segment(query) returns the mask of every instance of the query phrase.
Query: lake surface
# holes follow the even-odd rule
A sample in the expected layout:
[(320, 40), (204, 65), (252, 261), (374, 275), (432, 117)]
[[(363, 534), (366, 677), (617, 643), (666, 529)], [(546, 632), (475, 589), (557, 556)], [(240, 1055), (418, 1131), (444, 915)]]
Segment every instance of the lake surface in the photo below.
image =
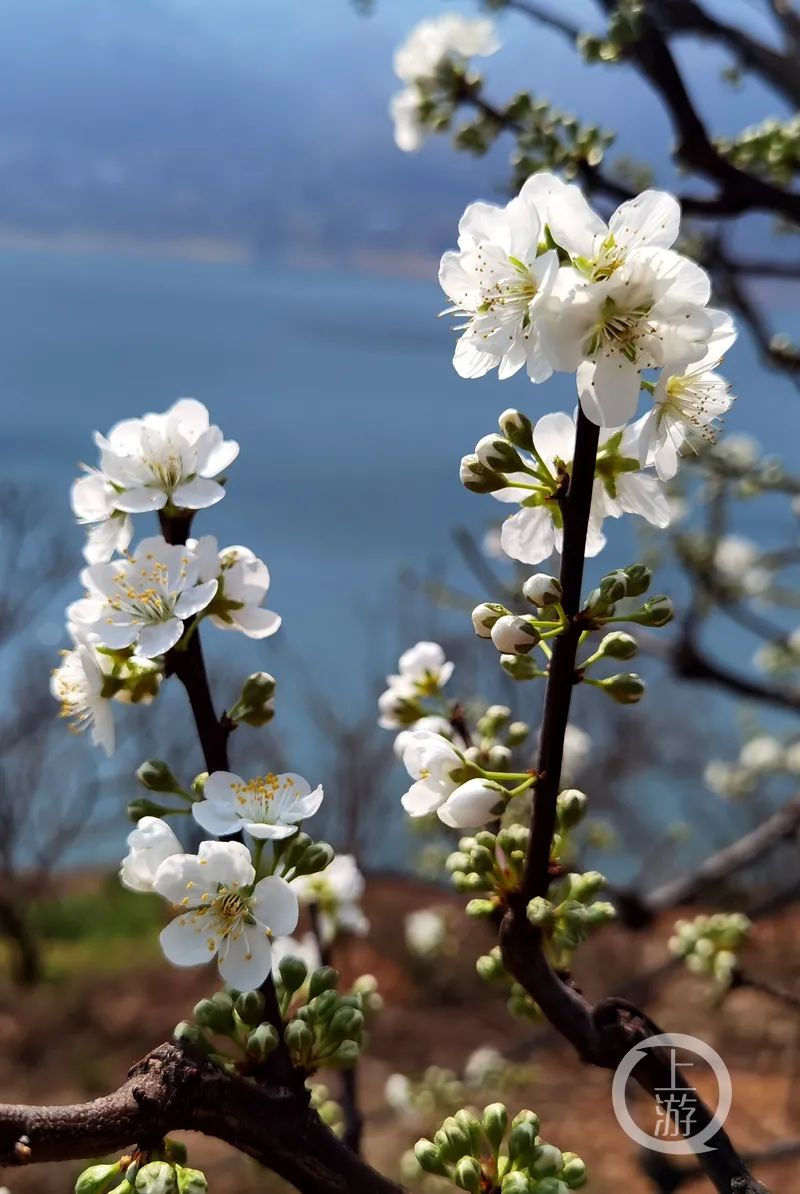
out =
[[(451, 367), (452, 342), (436, 282), (294, 270), (268, 265), (216, 265), (107, 256), (28, 252), (0, 254), (0, 346), (4, 473), (45, 493), (54, 524), (68, 536), (79, 569), (82, 534), (70, 525), (67, 491), (81, 459), (94, 463), (93, 429), (107, 430), (117, 419), (167, 407), (182, 394), (200, 398), (228, 436), (241, 441), (241, 456), (230, 471), (225, 502), (197, 518), (197, 532), (217, 533), (222, 543), (244, 542), (265, 559), (273, 576), (269, 605), (285, 617), (279, 638), (255, 645), (219, 635), (211, 653), (223, 684), (232, 682), (219, 667), (223, 655), (243, 671), (274, 669), (287, 694), (276, 724), (291, 742), (297, 770), (319, 768), (322, 755), (312, 733), (291, 730), (310, 680), (338, 708), (364, 712), (378, 678), (392, 668), (406, 628), (417, 637), (427, 634), (398, 596), (397, 573), (405, 566), (440, 575), (474, 593), (452, 545), (452, 528), (466, 524), (481, 533), (498, 509), (491, 500), (467, 493), (458, 482), (458, 462), (508, 405), (520, 406), (533, 416), (573, 404), (574, 382), (563, 376), (535, 389), (521, 375), (510, 381), (462, 382)], [(798, 399), (784, 381), (761, 372), (746, 342), (731, 353), (725, 370), (741, 396), (728, 427), (754, 433), (766, 447), (797, 452)], [(627, 563), (631, 540), (629, 526), (614, 528), (603, 564)], [(28, 627), (25, 640), (52, 642), (58, 634), (58, 608)], [(434, 610), (428, 634), (448, 627)], [(306, 673), (301, 683), (290, 680), (299, 658)], [(150, 533), (146, 518), (138, 518), (140, 533)]]

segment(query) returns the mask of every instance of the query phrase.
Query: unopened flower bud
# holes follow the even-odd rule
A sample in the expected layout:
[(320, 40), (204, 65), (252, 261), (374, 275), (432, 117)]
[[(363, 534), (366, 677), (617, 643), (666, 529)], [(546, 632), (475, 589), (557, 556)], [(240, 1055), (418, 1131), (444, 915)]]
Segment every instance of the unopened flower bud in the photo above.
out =
[(519, 1171), (512, 1171), (504, 1176), (501, 1183), (501, 1194), (530, 1194), (531, 1188), (526, 1175)]
[(311, 1028), (302, 1019), (294, 1018), (284, 1028), (284, 1040), (290, 1052), (296, 1057), (301, 1060), (307, 1059), (313, 1047), (314, 1037)]
[(486, 638), (491, 637), (491, 630), (500, 617), (507, 616), (509, 612), (506, 607), (498, 603), (486, 603), (478, 604), (472, 612), (472, 622), (475, 632), (479, 637)]
[(538, 1150), (535, 1161), (529, 1167), (532, 1175), (538, 1178), (544, 1178), (557, 1175), (563, 1166), (563, 1155), (559, 1149), (549, 1144), (542, 1144)]
[(500, 658), (500, 665), (504, 672), (516, 681), (526, 681), (545, 676), (546, 672), (538, 666), (534, 658), (524, 655), (502, 654)]
[(201, 1171), (176, 1164), (175, 1170), (178, 1188), (178, 1194), (208, 1194), (208, 1186), (206, 1177)]
[(156, 759), (150, 759), (142, 763), (137, 770), (136, 775), (139, 782), (150, 791), (165, 793), (175, 793), (182, 794), (182, 789), (176, 777), (166, 762)]
[(280, 1039), (277, 1030), (272, 1024), (262, 1023), (256, 1026), (252, 1033), (248, 1036), (246, 1045), (247, 1053), (261, 1062), (277, 1048)]
[(552, 920), (553, 912), (553, 905), (545, 897), (537, 896), (532, 899), (528, 904), (526, 912), (527, 917), (530, 923), (538, 927), (544, 926)]
[(645, 690), (645, 682), (635, 673), (623, 673), (608, 678), (600, 682), (600, 686), (618, 703), (627, 705), (638, 703), (644, 694)]
[(147, 798), (141, 797), (133, 800), (129, 802), (126, 808), (126, 813), (130, 820), (136, 823), (145, 816), (162, 817), (166, 814), (174, 810), (166, 806), (161, 805)]
[(618, 570), (603, 577), (600, 582), (599, 588), (601, 596), (606, 603), (613, 603), (622, 599), (627, 595), (628, 587), (628, 577), (622, 570)]
[(427, 1173), (446, 1176), (448, 1172), (439, 1150), (430, 1140), (423, 1138), (418, 1141), (414, 1147), (414, 1155), (421, 1169)]
[(314, 998), (325, 992), (335, 990), (339, 979), (339, 972), (331, 966), (323, 966), (314, 970), (311, 976), (309, 984), (309, 997)]
[(588, 803), (586, 795), (577, 789), (566, 789), (557, 796), (557, 810), (559, 825), (565, 829), (572, 828), (580, 822), (585, 814)]
[(471, 454), (462, 458), (460, 469), (460, 479), (463, 485), (472, 492), (481, 493), (490, 493), (506, 487), (507, 482), (504, 476), (485, 467), (478, 459), (477, 455)]
[(211, 1046), (198, 1026), (190, 1021), (181, 1021), (173, 1031), (173, 1037), (176, 1042), (190, 1046), (206, 1054), (211, 1051)]
[(497, 704), (489, 706), (477, 722), (476, 727), (479, 734), (492, 737), (511, 717), (511, 709), (506, 706)]
[(527, 1166), (528, 1161), (532, 1158), (536, 1150), (536, 1132), (531, 1124), (522, 1122), (513, 1127), (509, 1135), (508, 1144), (508, 1153), (511, 1160), (515, 1162), (520, 1162)]
[(641, 624), (657, 628), (666, 625), (674, 618), (674, 605), (667, 595), (657, 595), (645, 602), (639, 615), (635, 620)]
[(481, 1187), (481, 1168), (479, 1162), (473, 1157), (465, 1156), (455, 1165), (454, 1180), (457, 1187), (473, 1194), (479, 1194)]
[(483, 436), (476, 446), (475, 453), (478, 460), (486, 469), (502, 473), (518, 472), (524, 468), (523, 462), (517, 451), (506, 438), (493, 434)]
[(306, 980), (308, 972), (307, 964), (300, 958), (292, 955), (286, 955), (281, 960), (278, 967), (280, 978), (286, 991), (292, 994), (301, 988)]
[(209, 1029), (214, 1032), (227, 1033), (233, 1030), (234, 1024), (232, 1003), (227, 1010), (212, 999), (202, 999), (194, 1006), (193, 1013), (195, 1021), (200, 1027)]
[(353, 1040), (344, 1040), (337, 1047), (331, 1056), (326, 1060), (326, 1064), (336, 1067), (343, 1068), (350, 1068), (358, 1063), (361, 1050), (359, 1043)]
[(547, 574), (535, 574), (525, 581), (522, 588), (523, 595), (527, 601), (538, 607), (543, 607), (555, 604), (561, 601), (563, 594), (561, 585), (558, 579)]
[(75, 1194), (106, 1194), (111, 1190), (113, 1183), (118, 1181), (120, 1174), (120, 1167), (118, 1163), (90, 1166), (79, 1175), (75, 1185)]
[(635, 564), (625, 569), (624, 571), (627, 578), (627, 595), (631, 597), (637, 597), (643, 595), (649, 587), (652, 579), (652, 574), (650, 569), (642, 564)]
[(534, 1133), (538, 1136), (540, 1124), (539, 1116), (534, 1112), (528, 1109), (523, 1109), (512, 1119), (512, 1128), (521, 1123), (528, 1123), (533, 1127)]
[(476, 962), (476, 970), (480, 977), (485, 981), (497, 981), (505, 976), (505, 971), (502, 963), (500, 959), (491, 954), (479, 956)]
[(245, 702), (252, 705), (261, 704), (273, 698), (276, 690), (276, 679), (270, 674), (262, 671), (251, 674), (245, 681), (242, 688), (242, 696)]
[(512, 748), (522, 744), (527, 738), (530, 732), (530, 727), (527, 723), (520, 721), (516, 721), (509, 725), (506, 736), (507, 745)]
[(494, 1103), (485, 1108), (483, 1116), (483, 1129), (493, 1149), (497, 1152), (508, 1128), (509, 1118), (507, 1109), (503, 1103)]
[(500, 617), (491, 630), (491, 638), (497, 650), (505, 654), (519, 655), (528, 654), (540, 640), (539, 632), (531, 620), (511, 615)]
[(513, 409), (506, 409), (499, 417), (498, 424), (503, 435), (517, 447), (529, 452), (534, 451), (533, 425), (530, 419), (522, 413)]
[(461, 829), (482, 826), (487, 822), (508, 797), (507, 791), (494, 781), (479, 779), (471, 779), (457, 787), (439, 810), (440, 819), (452, 827)]
[(559, 1176), (571, 1190), (577, 1189), (584, 1185), (587, 1179), (587, 1168), (582, 1159), (574, 1153), (563, 1153), (563, 1167)]
[(311, 845), (297, 862), (295, 868), (297, 875), (309, 875), (321, 872), (332, 862), (335, 852), (329, 844), (324, 842), (319, 842)]
[(252, 1027), (260, 1024), (263, 1018), (265, 1009), (265, 999), (263, 994), (256, 989), (240, 994), (235, 1004), (235, 1010), (242, 1022)]
[(136, 1194), (178, 1194), (177, 1178), (173, 1166), (163, 1161), (155, 1161), (147, 1164), (140, 1169), (136, 1177), (135, 1184)]
[(338, 1008), (330, 1022), (328, 1031), (333, 1038), (353, 1040), (358, 1041), (363, 1031), (365, 1022), (363, 1013), (358, 1009), (345, 1006)]
[(638, 645), (636, 641), (630, 634), (620, 631), (615, 631), (604, 636), (599, 645), (598, 651), (607, 657), (622, 660), (632, 659), (638, 652)]

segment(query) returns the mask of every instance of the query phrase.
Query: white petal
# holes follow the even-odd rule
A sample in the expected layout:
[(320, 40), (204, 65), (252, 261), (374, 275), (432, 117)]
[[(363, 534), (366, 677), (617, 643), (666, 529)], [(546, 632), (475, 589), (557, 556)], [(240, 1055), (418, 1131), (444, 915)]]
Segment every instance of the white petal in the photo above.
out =
[(242, 828), (242, 823), (235, 813), (232, 808), (226, 809), (207, 800), (193, 803), (191, 810), (195, 822), (208, 832), (216, 836), (223, 836), (237, 832)]
[(244, 926), (240, 934), (235, 937), (226, 937), (220, 944), (218, 961), (220, 974), (230, 986), (242, 991), (256, 990), (265, 981), (271, 970), (271, 945), (266, 932), (261, 926), (249, 926)]
[(680, 207), (676, 199), (668, 193), (654, 190), (648, 190), (620, 206), (609, 221), (609, 230), (613, 233), (617, 245), (626, 252), (632, 249), (646, 246), (669, 248), (677, 238), (680, 222)]
[(216, 952), (218, 941), (215, 930), (210, 930), (206, 917), (188, 913), (175, 918), (160, 933), (160, 944), (167, 959), (175, 965), (180, 967), (197, 965), (209, 961)]
[(257, 882), (253, 897), (253, 912), (257, 920), (268, 927), (275, 936), (283, 936), (291, 934), (296, 927), (299, 916), (299, 906), (296, 892), (285, 880), (277, 876), (269, 876)]
[(152, 659), (165, 654), (179, 641), (183, 633), (184, 625), (180, 619), (172, 618), (167, 621), (147, 626), (142, 629), (136, 645), (136, 654), (146, 658)]
[(501, 546), (506, 555), (523, 563), (537, 564), (547, 559), (554, 549), (555, 539), (552, 517), (547, 509), (539, 507), (522, 509), (503, 523), (501, 531)]
[(173, 503), (176, 507), (190, 509), (202, 509), (210, 507), (220, 501), (225, 495), (225, 488), (215, 481), (201, 477), (197, 477), (177, 487), (174, 491), (172, 497)]
[(466, 336), (462, 336), (457, 343), (454, 354), (453, 361), (454, 368), (460, 377), (467, 379), (475, 379), (483, 376), (498, 364), (499, 359), (496, 355), (480, 351)]
[(186, 618), (203, 610), (213, 600), (218, 588), (218, 581), (214, 579), (184, 590), (179, 597), (175, 607), (176, 617)]
[(232, 616), (234, 620), (233, 626), (220, 621), (215, 620), (215, 623), (229, 629), (238, 628), (247, 636), (254, 639), (262, 639), (271, 636), (277, 632), (282, 622), (281, 616), (269, 610), (250, 607), (246, 606), (242, 609), (233, 611)]
[(574, 420), (563, 411), (545, 415), (535, 422), (533, 437), (536, 449), (545, 460), (551, 464), (558, 458), (566, 462), (573, 460), (576, 429)]
[(166, 494), (163, 490), (145, 486), (128, 489), (116, 495), (115, 504), (117, 509), (130, 513), (145, 513), (163, 508), (166, 504), (167, 499)]
[(635, 364), (629, 361), (620, 353), (602, 352), (596, 362), (584, 362), (578, 369), (576, 378), (581, 406), (587, 418), (598, 426), (619, 427), (635, 414), (641, 386), (641, 375)]

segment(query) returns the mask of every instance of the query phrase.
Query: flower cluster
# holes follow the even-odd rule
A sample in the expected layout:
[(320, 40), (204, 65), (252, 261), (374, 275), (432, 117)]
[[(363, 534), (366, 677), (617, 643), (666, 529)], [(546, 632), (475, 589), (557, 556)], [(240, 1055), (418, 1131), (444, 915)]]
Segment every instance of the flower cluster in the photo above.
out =
[[(446, 659), (444, 650), (439, 644), (432, 642), (419, 642), (400, 655), (397, 673), (386, 676), (387, 688), (381, 695), (378, 702), (380, 715), (379, 725), (388, 729), (400, 729), (416, 723), (427, 714), (438, 715), (434, 710), (440, 710), (442, 705), (430, 703), (439, 701), (444, 687), (453, 674), (454, 664)], [(444, 719), (438, 716), (437, 727)]]
[[(210, 423), (207, 408), (193, 399), (183, 399), (166, 412), (120, 422), (105, 436), (96, 434), (101, 462), (72, 486), (72, 505), (79, 522), (89, 528), (84, 554), (88, 562), (80, 577), (86, 594), (67, 609), (67, 629), (73, 644), (52, 676), (51, 691), (76, 729), (91, 729), (93, 742), (112, 754), (114, 747), (114, 726), (110, 701), (141, 702), (156, 697), (164, 671), (164, 656), (184, 642), (201, 618), (209, 618), (220, 628), (238, 630), (252, 638), (265, 638), (279, 630), (280, 616), (262, 607), (270, 582), (267, 566), (245, 547), (235, 546), (219, 551), (214, 537), (175, 543), (167, 532), (187, 526), (193, 511), (218, 503), (226, 492), (218, 477), (238, 455), (238, 445)], [(163, 533), (145, 538), (132, 550), (133, 527), (131, 514), (158, 512)]]
[(471, 1111), (462, 1109), (446, 1119), (431, 1140), (423, 1138), (417, 1142), (414, 1152), (419, 1168), (425, 1172), (450, 1178), (458, 1188), (476, 1194), (483, 1190), (498, 1189), (504, 1194), (557, 1194), (582, 1187), (586, 1181), (586, 1166), (575, 1153), (565, 1153), (539, 1136), (540, 1118), (530, 1110), (520, 1111), (510, 1123), (507, 1109), (502, 1103), (487, 1106), (480, 1119)]
[(740, 913), (718, 913), (708, 916), (699, 916), (690, 921), (680, 919), (675, 925), (675, 931), (669, 942), (670, 952), (683, 959), (687, 967), (692, 973), (712, 976), (719, 985), (727, 987), (732, 980), (737, 966), (736, 952), (747, 940), (752, 926), (748, 918)]
[(533, 175), (505, 208), (483, 203), (469, 205), (459, 225), (459, 248), (441, 258), (440, 281), (461, 324), (453, 365), (461, 376), (475, 379), (496, 368), (502, 380), (525, 368), (532, 381), (543, 382), (556, 370), (576, 374), (579, 401), (587, 418), (604, 427), (619, 428), (635, 415), (642, 387), (653, 400), (636, 438), (641, 464), (655, 464), (661, 477), (675, 474), (678, 449), (713, 436), (713, 426), (732, 401), (715, 370), (736, 335), (730, 317), (709, 307), (710, 282), (703, 269), (671, 249), (679, 233), (680, 209), (673, 196), (650, 190), (621, 205), (606, 224), (589, 206), (578, 187), (542, 172)]
[(493, 21), (486, 19), (467, 19), (454, 12), (420, 22), (394, 54), (394, 72), (405, 86), (391, 97), (390, 112), (394, 123), (395, 141), (400, 149), (409, 152), (421, 148), (428, 130), (438, 121), (446, 120), (458, 95), (460, 86), (466, 84), (465, 70), (469, 57), (491, 55), (500, 48)]

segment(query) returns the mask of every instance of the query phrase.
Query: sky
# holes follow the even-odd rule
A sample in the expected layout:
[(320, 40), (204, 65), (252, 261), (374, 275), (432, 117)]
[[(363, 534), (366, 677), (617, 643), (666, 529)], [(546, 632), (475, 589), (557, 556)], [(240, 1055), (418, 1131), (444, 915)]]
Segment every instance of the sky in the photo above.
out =
[[(395, 85), (391, 69), (392, 50), (418, 20), (445, 10), (478, 12), (471, 0), (377, 0), (369, 17), (347, 0), (96, 0), (5, 0), (0, 20), (0, 245), (35, 239), (114, 244), (143, 252), (170, 242), (175, 251), (227, 255), (266, 255), (309, 265), (347, 264), (412, 273), (446, 246), (455, 212), (477, 194), (495, 197), (506, 182), (509, 142), (501, 142), (487, 163), (455, 154), (441, 137), (410, 158), (394, 147), (386, 106)], [(661, 159), (653, 162), (663, 182), (674, 177), (664, 154), (671, 135), (656, 98), (624, 67), (582, 68), (567, 42), (517, 13), (498, 16), (503, 50), (486, 65), (487, 93), (501, 101), (523, 86), (620, 134), (610, 159), (657, 146)], [(736, 91), (718, 81), (728, 56), (693, 44), (679, 49), (690, 85), (722, 134), (774, 112), (774, 101), (755, 84)], [(716, 8), (764, 33), (768, 27), (753, 0), (730, 0)], [(592, 3), (570, 0), (557, 9), (593, 29), (599, 27)]]

